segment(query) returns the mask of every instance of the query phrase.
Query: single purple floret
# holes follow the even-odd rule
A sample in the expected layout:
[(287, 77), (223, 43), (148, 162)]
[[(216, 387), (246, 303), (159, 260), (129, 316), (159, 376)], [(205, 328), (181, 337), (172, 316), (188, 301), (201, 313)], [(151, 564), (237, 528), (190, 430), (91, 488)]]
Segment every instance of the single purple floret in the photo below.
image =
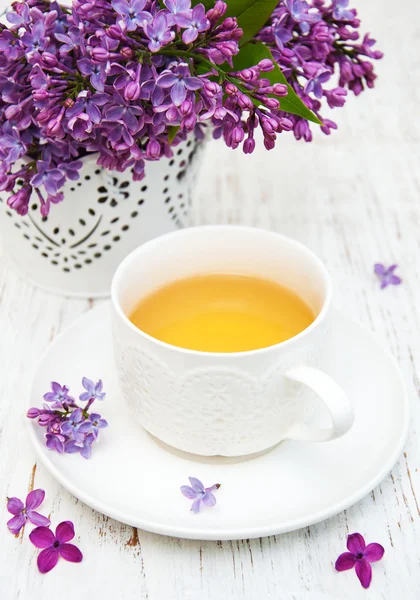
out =
[(82, 393), (79, 397), (80, 400), (84, 402), (94, 400), (103, 400), (106, 394), (102, 391), (103, 387), (103, 383), (101, 379), (100, 379), (95, 383), (91, 380), (83, 376), (82, 384), (86, 392)]
[(354, 13), (350, 10), (346, 9), (349, 4), (349, 0), (333, 0), (333, 15), (334, 19), (341, 20), (345, 20), (352, 21), (354, 18)]
[(13, 534), (18, 534), (27, 521), (28, 520), (35, 525), (40, 526), (49, 526), (51, 520), (35, 511), (43, 502), (45, 495), (45, 491), (41, 489), (37, 489), (32, 491), (28, 494), (24, 505), (22, 501), (16, 497), (8, 498), (7, 505), (8, 512), (15, 516), (7, 522), (7, 526)]
[(308, 94), (313, 92), (315, 96), (319, 99), (321, 99), (323, 94), (322, 84), (327, 82), (331, 77), (331, 71), (323, 71), (315, 77), (309, 80), (305, 88), (305, 93)]
[(77, 563), (82, 561), (83, 556), (80, 550), (74, 545), (68, 543), (75, 535), (73, 522), (68, 521), (64, 521), (57, 526), (55, 534), (47, 527), (37, 527), (30, 533), (29, 537), (32, 543), (38, 548), (42, 548), (42, 552), (38, 556), (37, 563), (40, 573), (46, 573), (53, 569), (56, 565), (60, 556), (68, 561)]
[(179, 15), (176, 20), (177, 25), (183, 28), (186, 28), (182, 35), (183, 42), (188, 45), (195, 41), (200, 33), (206, 31), (210, 28), (210, 22), (206, 16), (205, 8), (203, 4), (197, 4), (193, 9), (191, 15)]
[(294, 20), (300, 24), (301, 33), (305, 34), (309, 32), (310, 28), (310, 24), (320, 21), (321, 17), (319, 14), (308, 13), (309, 7), (305, 0), (286, 0), (285, 3), (289, 11), (291, 16)]
[(52, 402), (56, 404), (61, 407), (65, 403), (74, 403), (74, 398), (69, 395), (69, 389), (66, 385), (62, 386), (56, 382), (51, 382), (52, 391), (44, 394), (43, 399), (47, 402)]
[(182, 16), (186, 15), (187, 16), (191, 15), (191, 0), (164, 0), (163, 3), (171, 13), (167, 16), (169, 24), (177, 24), (178, 18), (180, 15)]
[(123, 0), (113, 0), (112, 5), (113, 9), (123, 18), (118, 22), (124, 24), (129, 32), (134, 31), (140, 27), (144, 27), (148, 23), (152, 22), (153, 18), (150, 12), (144, 11), (144, 7), (146, 6), (146, 0), (133, 0), (129, 1)]
[(356, 574), (361, 584), (365, 589), (369, 588), (372, 577), (372, 568), (370, 563), (380, 561), (384, 554), (384, 549), (379, 543), (372, 543), (366, 546), (365, 540), (360, 533), (355, 533), (348, 536), (347, 541), (347, 547), (349, 551), (340, 555), (335, 564), (336, 571), (342, 571), (349, 570), (355, 567)]
[(175, 32), (170, 30), (168, 27), (168, 22), (166, 16), (163, 12), (158, 12), (151, 23), (146, 24), (145, 28), (145, 32), (150, 41), (148, 47), (151, 52), (158, 52), (162, 46), (171, 42), (175, 37)]
[(59, 189), (65, 183), (65, 178), (62, 172), (58, 169), (52, 169), (47, 161), (37, 161), (36, 165), (37, 169), (37, 173), (31, 178), (31, 184), (34, 188), (38, 188), (43, 185), (48, 194), (55, 195), (57, 194)]
[(87, 58), (83, 58), (79, 60), (78, 59), (77, 64), (82, 74), (90, 78), (90, 82), (95, 89), (100, 92), (104, 92), (105, 83), (108, 73), (109, 67), (109, 63), (96, 63), (92, 60)]
[(187, 498), (193, 500), (191, 511), (197, 513), (200, 511), (201, 503), (208, 507), (212, 507), (216, 505), (216, 499), (213, 493), (215, 490), (219, 489), (221, 484), (215, 484), (208, 488), (204, 488), (204, 484), (198, 479), (190, 476), (189, 479), (191, 486), (187, 486), (185, 485), (180, 488), (182, 494)]
[(95, 439), (98, 437), (100, 429), (108, 427), (108, 422), (102, 418), (100, 414), (92, 413), (87, 420), (80, 425), (78, 429), (78, 433), (81, 434), (92, 433)]
[(96, 438), (93, 434), (84, 435), (83, 436), (83, 441), (79, 442), (75, 440), (70, 440), (65, 443), (64, 448), (64, 453), (80, 453), (83, 458), (88, 459), (91, 457), (92, 448), (91, 447)]
[(83, 433), (84, 432), (80, 432), (79, 427), (84, 419), (82, 408), (78, 408), (72, 412), (61, 425), (61, 434), (68, 436), (73, 436), (74, 441), (79, 443), (83, 443), (85, 437)]
[(381, 289), (383, 289), (390, 285), (399, 285), (402, 283), (402, 279), (396, 275), (394, 273), (398, 266), (398, 265), (394, 264), (387, 268), (381, 263), (377, 263), (374, 267), (374, 272), (378, 277), (381, 283)]
[(65, 436), (57, 433), (48, 433), (45, 435), (46, 441), (46, 447), (51, 450), (55, 451), (61, 454), (64, 452), (64, 443), (66, 440)]
[(181, 63), (177, 68), (175, 73), (170, 71), (164, 72), (157, 80), (157, 85), (163, 89), (171, 88), (171, 98), (175, 106), (180, 106), (186, 98), (188, 91), (194, 91), (202, 88), (203, 84), (201, 80), (197, 77), (192, 77), (188, 65), (185, 63)]

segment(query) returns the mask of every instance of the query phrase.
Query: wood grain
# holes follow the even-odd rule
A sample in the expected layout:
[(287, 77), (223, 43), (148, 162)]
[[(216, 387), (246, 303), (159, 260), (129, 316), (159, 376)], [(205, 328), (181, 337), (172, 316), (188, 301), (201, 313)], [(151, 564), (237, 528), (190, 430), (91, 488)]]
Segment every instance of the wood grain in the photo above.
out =
[[(93, 305), (93, 301), (68, 300), (44, 293), (16, 277), (3, 251), (0, 255), (0, 485), (2, 534), (0, 538), (0, 597), (9, 600), (131, 599), (172, 600), (249, 600), (272, 598), (283, 600), (418, 599), (420, 590), (420, 408), (419, 404), (420, 326), (419, 304), (420, 292), (419, 250), (420, 240), (420, 58), (420, 5), (417, 0), (406, 0), (401, 11), (389, 0), (352, 1), (359, 8), (367, 30), (373, 31), (387, 57), (377, 66), (380, 77), (376, 90), (356, 99), (350, 98), (346, 109), (335, 114), (341, 129), (329, 138), (317, 135), (313, 145), (305, 145), (285, 136), (271, 154), (260, 150), (249, 158), (213, 142), (209, 145), (192, 216), (192, 223), (240, 223), (269, 228), (303, 241), (324, 260), (336, 284), (336, 305), (377, 334), (396, 356), (404, 373), (412, 403), (412, 425), (405, 452), (388, 477), (368, 497), (335, 518), (294, 533), (251, 541), (205, 543), (160, 537), (118, 523), (88, 508), (60, 487), (36, 461), (25, 430), (26, 396), (39, 356), (53, 338)], [(34, 486), (48, 490), (44, 510), (51, 515), (53, 525), (70, 518), (76, 525), (76, 540), (86, 557), (81, 565), (62, 564), (45, 577), (36, 570), (36, 551), (24, 534), (15, 539), (6, 529), (6, 495), (23, 497)], [(386, 549), (385, 560), (375, 565), (371, 590), (363, 591), (353, 572), (336, 574), (332, 564), (345, 547), (346, 534), (359, 530), (370, 541), (379, 541)], [(404, 285), (381, 292), (371, 271), (375, 262), (399, 263)]]

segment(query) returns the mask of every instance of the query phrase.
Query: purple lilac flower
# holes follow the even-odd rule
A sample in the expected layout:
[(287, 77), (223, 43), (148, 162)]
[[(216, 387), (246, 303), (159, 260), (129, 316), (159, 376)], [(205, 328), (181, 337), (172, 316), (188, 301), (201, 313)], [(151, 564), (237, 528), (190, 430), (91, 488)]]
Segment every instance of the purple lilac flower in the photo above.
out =
[(48, 433), (45, 435), (46, 441), (46, 447), (50, 450), (56, 451), (61, 454), (64, 452), (64, 443), (66, 440), (65, 436), (58, 433)]
[(37, 174), (32, 177), (31, 181), (31, 185), (36, 188), (42, 186), (44, 186), (48, 194), (54, 195), (57, 194), (58, 190), (63, 184), (65, 179), (63, 173), (58, 169), (50, 169), (49, 164), (45, 161), (37, 161)]
[(76, 439), (70, 440), (65, 444), (64, 449), (65, 453), (69, 453), (70, 454), (75, 453), (79, 453), (83, 458), (88, 459), (91, 457), (92, 448), (92, 444), (96, 439), (94, 433), (90, 433), (87, 435), (83, 435), (82, 441), (78, 442)]
[(105, 84), (109, 67), (108, 63), (96, 63), (92, 60), (87, 58), (82, 58), (77, 64), (82, 74), (90, 77), (90, 82), (95, 89), (100, 92), (104, 91)]
[(56, 382), (51, 382), (51, 387), (52, 391), (44, 394), (43, 399), (47, 402), (51, 402), (57, 405), (61, 406), (65, 403), (74, 403), (74, 398), (69, 395), (69, 389), (66, 385), (62, 386)]
[(381, 289), (383, 289), (390, 285), (399, 285), (402, 283), (402, 279), (396, 275), (394, 273), (398, 266), (397, 264), (392, 265), (387, 269), (383, 264), (377, 263), (374, 267), (374, 272), (378, 277), (381, 283)]
[(302, 0), (285, 0), (285, 3), (292, 17), (296, 22), (300, 24), (300, 29), (303, 34), (308, 33), (310, 28), (310, 24), (314, 23), (320, 20), (321, 17), (315, 13), (308, 13), (309, 7), (306, 1)]
[(106, 420), (102, 418), (100, 414), (96, 413), (91, 413), (88, 420), (83, 422), (79, 427), (78, 432), (83, 434), (86, 433), (92, 433), (95, 439), (97, 439), (100, 429), (108, 427), (108, 424)]
[(354, 19), (354, 13), (350, 10), (347, 9), (349, 4), (349, 0), (333, 0), (333, 15), (334, 19), (339, 20), (346, 20), (350, 21)]
[(22, 36), (21, 40), (23, 44), (27, 49), (30, 53), (43, 51), (46, 47), (48, 42), (48, 38), (46, 36), (45, 27), (45, 23), (43, 19), (39, 19), (32, 27), (31, 32), (26, 31)]
[(27, 413), (28, 418), (37, 420), (38, 424), (46, 429), (45, 438), (46, 447), (61, 454), (66, 453), (79, 453), (86, 459), (90, 458), (92, 450), (92, 445), (98, 438), (100, 429), (106, 428), (109, 424), (97, 413), (88, 413), (92, 405), (96, 400), (103, 400), (106, 393), (102, 392), (103, 386), (101, 379), (95, 383), (84, 377), (82, 382), (86, 391), (79, 397), (87, 403), (83, 409), (77, 405), (73, 398), (69, 395), (69, 390), (66, 386), (62, 386), (56, 382), (52, 383), (52, 391), (45, 394), (44, 399), (50, 404), (45, 404), (43, 408), (30, 408)]
[(6, 151), (4, 155), (4, 160), (9, 163), (13, 163), (17, 161), (17, 159), (24, 155), (27, 149), (27, 148), (22, 139), (17, 128), (13, 126), (11, 133), (6, 135), (0, 136), (0, 143), (2, 150)]
[(72, 412), (61, 426), (61, 433), (66, 436), (72, 436), (76, 443), (81, 443), (84, 441), (84, 437), (83, 433), (79, 431), (81, 424), (84, 419), (82, 408), (78, 408)]
[(313, 78), (309, 80), (305, 88), (305, 93), (308, 94), (312, 92), (318, 99), (322, 98), (323, 93), (322, 84), (328, 81), (331, 77), (331, 71), (323, 71), (317, 75)]
[(189, 479), (191, 486), (181, 486), (181, 493), (187, 498), (193, 500), (191, 511), (197, 513), (200, 511), (201, 503), (208, 507), (213, 507), (216, 503), (216, 499), (213, 493), (216, 490), (220, 488), (220, 484), (215, 484), (208, 488), (204, 488), (204, 484), (198, 479), (190, 476)]
[(384, 554), (384, 549), (379, 543), (372, 543), (366, 546), (365, 540), (360, 533), (355, 533), (348, 536), (347, 543), (347, 547), (349, 551), (340, 555), (335, 564), (336, 571), (343, 571), (355, 568), (356, 574), (362, 586), (367, 589), (370, 585), (372, 577), (372, 568), (370, 563), (380, 561)]
[(86, 392), (82, 393), (79, 397), (80, 400), (84, 402), (93, 400), (97, 399), (98, 400), (103, 400), (106, 394), (102, 391), (103, 387), (103, 383), (101, 379), (100, 379), (95, 383), (91, 380), (83, 376), (82, 384)]
[(191, 15), (178, 15), (176, 22), (181, 28), (186, 28), (182, 35), (182, 38), (185, 44), (190, 44), (195, 41), (200, 33), (207, 31), (210, 27), (210, 22), (206, 16), (205, 9), (203, 4), (197, 4), (193, 9)]
[(116, 12), (122, 17), (119, 23), (124, 24), (129, 32), (134, 31), (139, 27), (144, 27), (147, 23), (149, 24), (152, 22), (153, 18), (150, 12), (144, 11), (146, 4), (146, 0), (113, 0), (112, 5)]
[(45, 495), (45, 491), (41, 489), (37, 489), (32, 491), (28, 494), (24, 505), (22, 501), (16, 497), (8, 498), (7, 505), (8, 512), (15, 516), (7, 522), (7, 526), (13, 534), (18, 534), (28, 520), (35, 525), (40, 526), (49, 526), (51, 520), (35, 511), (43, 502)]
[(68, 521), (64, 521), (57, 526), (55, 534), (47, 527), (37, 527), (30, 533), (29, 537), (32, 543), (38, 548), (43, 549), (38, 556), (37, 563), (39, 571), (44, 574), (52, 570), (56, 565), (60, 556), (64, 559), (68, 561), (77, 563), (82, 561), (83, 556), (80, 550), (74, 545), (67, 543), (75, 537), (73, 522)]
[(191, 11), (190, 12), (191, 6), (191, 0), (164, 0), (164, 4), (170, 12), (167, 18), (169, 23), (177, 24), (178, 18), (180, 16), (189, 15)]
[(203, 85), (202, 81), (197, 77), (191, 77), (190, 71), (188, 65), (185, 63), (181, 63), (177, 68), (175, 73), (170, 72), (164, 73), (157, 79), (157, 85), (164, 89), (171, 88), (171, 99), (175, 106), (180, 106), (186, 98), (188, 91), (194, 91), (200, 89)]
[[(321, 114), (324, 102), (333, 108), (343, 106), (349, 90), (358, 96), (364, 89), (373, 87), (376, 79), (372, 62), (382, 57), (370, 35), (360, 36), (358, 19), (346, 0), (323, 1), (279, 0), (266, 24), (253, 40), (266, 44), (276, 62), (262, 61), (239, 72), (233, 71), (233, 59), (238, 53), (243, 32), (234, 16), (226, 17), (227, 3), (219, 0), (206, 12), (201, 3), (192, 8), (190, 0), (110, 0), (73, 1), (71, 13), (62, 10), (56, 2), (49, 4), (31, 0), (27, 3), (14, 3), (7, 15), (9, 24), (0, 28), (0, 190), (8, 193), (8, 205), (22, 215), (26, 215), (32, 192), (38, 196), (41, 214), (46, 217), (51, 206), (63, 199), (62, 188), (66, 180), (77, 179), (81, 155), (98, 152), (98, 166), (121, 171), (132, 169), (134, 180), (143, 179), (147, 162), (171, 155), (169, 127), (179, 126), (174, 145), (193, 133), (200, 140), (207, 125), (232, 148), (241, 147), (246, 154), (255, 150), (255, 129), (262, 129), (265, 148), (272, 149), (281, 133), (293, 130), (296, 139), (312, 140), (311, 126), (306, 119), (282, 111), (283, 84), (271, 85), (264, 72), (277, 65), (301, 100), (323, 123), (320, 130), (329, 135), (338, 125)], [(53, 429), (60, 423), (43, 412), (38, 421), (48, 421), (49, 435), (63, 435)], [(188, 63), (184, 59), (185, 43), (190, 46), (195, 58)], [(16, 162), (25, 154), (29, 160), (16, 172)], [(49, 443), (60, 445), (61, 439), (52, 438)], [(139, 55), (148, 59), (139, 63)]]
[(175, 37), (175, 32), (168, 29), (168, 21), (166, 16), (162, 11), (156, 15), (151, 23), (146, 24), (145, 30), (146, 34), (150, 41), (148, 47), (151, 52), (158, 52), (162, 46), (171, 42)]

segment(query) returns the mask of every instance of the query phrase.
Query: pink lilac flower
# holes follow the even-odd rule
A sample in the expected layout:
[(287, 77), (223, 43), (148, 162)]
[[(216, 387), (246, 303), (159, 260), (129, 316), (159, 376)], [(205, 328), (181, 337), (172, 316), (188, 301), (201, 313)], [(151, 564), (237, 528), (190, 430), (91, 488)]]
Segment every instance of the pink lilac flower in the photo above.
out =
[(390, 285), (399, 285), (402, 283), (402, 279), (396, 275), (394, 273), (398, 266), (397, 264), (392, 265), (387, 269), (383, 264), (377, 263), (374, 267), (374, 272), (378, 277), (381, 283), (381, 289), (383, 289)]
[(47, 526), (51, 523), (49, 519), (35, 511), (43, 502), (45, 495), (45, 491), (41, 489), (37, 489), (32, 491), (28, 494), (24, 505), (22, 501), (16, 497), (8, 498), (7, 505), (7, 511), (15, 516), (7, 522), (7, 526), (13, 534), (18, 534), (28, 520), (35, 525), (40, 526)]
[(379, 543), (372, 543), (366, 546), (365, 540), (360, 533), (355, 533), (348, 536), (347, 543), (347, 547), (349, 551), (340, 555), (335, 564), (336, 571), (343, 571), (355, 568), (356, 574), (361, 584), (365, 588), (369, 588), (372, 577), (372, 568), (370, 563), (380, 561), (384, 554), (384, 549)]
[(38, 556), (37, 563), (39, 571), (44, 574), (50, 571), (56, 566), (60, 556), (64, 559), (68, 561), (77, 563), (82, 561), (83, 556), (80, 550), (74, 545), (67, 543), (75, 537), (74, 524), (70, 521), (64, 521), (57, 526), (55, 535), (48, 527), (37, 527), (30, 533), (29, 537), (31, 541), (37, 548), (43, 549)]
[(198, 479), (190, 476), (189, 479), (191, 486), (181, 486), (181, 493), (187, 498), (193, 500), (191, 511), (197, 513), (200, 511), (201, 503), (208, 507), (213, 507), (216, 503), (216, 499), (213, 493), (215, 490), (219, 489), (221, 484), (215, 484), (208, 488), (204, 488), (204, 484)]

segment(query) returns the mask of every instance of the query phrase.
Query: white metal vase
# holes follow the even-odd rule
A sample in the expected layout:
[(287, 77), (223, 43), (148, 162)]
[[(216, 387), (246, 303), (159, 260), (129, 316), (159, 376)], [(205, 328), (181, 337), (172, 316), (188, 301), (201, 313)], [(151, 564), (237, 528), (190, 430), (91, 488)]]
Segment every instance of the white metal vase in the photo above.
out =
[(146, 163), (146, 177), (140, 182), (133, 181), (131, 171), (120, 173), (103, 169), (96, 164), (97, 154), (84, 157), (79, 181), (67, 181), (64, 187), (64, 202), (51, 207), (48, 217), (41, 217), (38, 198), (33, 194), (27, 215), (23, 218), (7, 206), (8, 193), (0, 192), (0, 238), (18, 272), (25, 278), (43, 289), (70, 296), (89, 297), (104, 297), (110, 294), (111, 279), (118, 265), (134, 248), (155, 237), (181, 228), (188, 224), (188, 211), (199, 164), (197, 154), (201, 153), (200, 143), (191, 138), (174, 148), (174, 157)]

